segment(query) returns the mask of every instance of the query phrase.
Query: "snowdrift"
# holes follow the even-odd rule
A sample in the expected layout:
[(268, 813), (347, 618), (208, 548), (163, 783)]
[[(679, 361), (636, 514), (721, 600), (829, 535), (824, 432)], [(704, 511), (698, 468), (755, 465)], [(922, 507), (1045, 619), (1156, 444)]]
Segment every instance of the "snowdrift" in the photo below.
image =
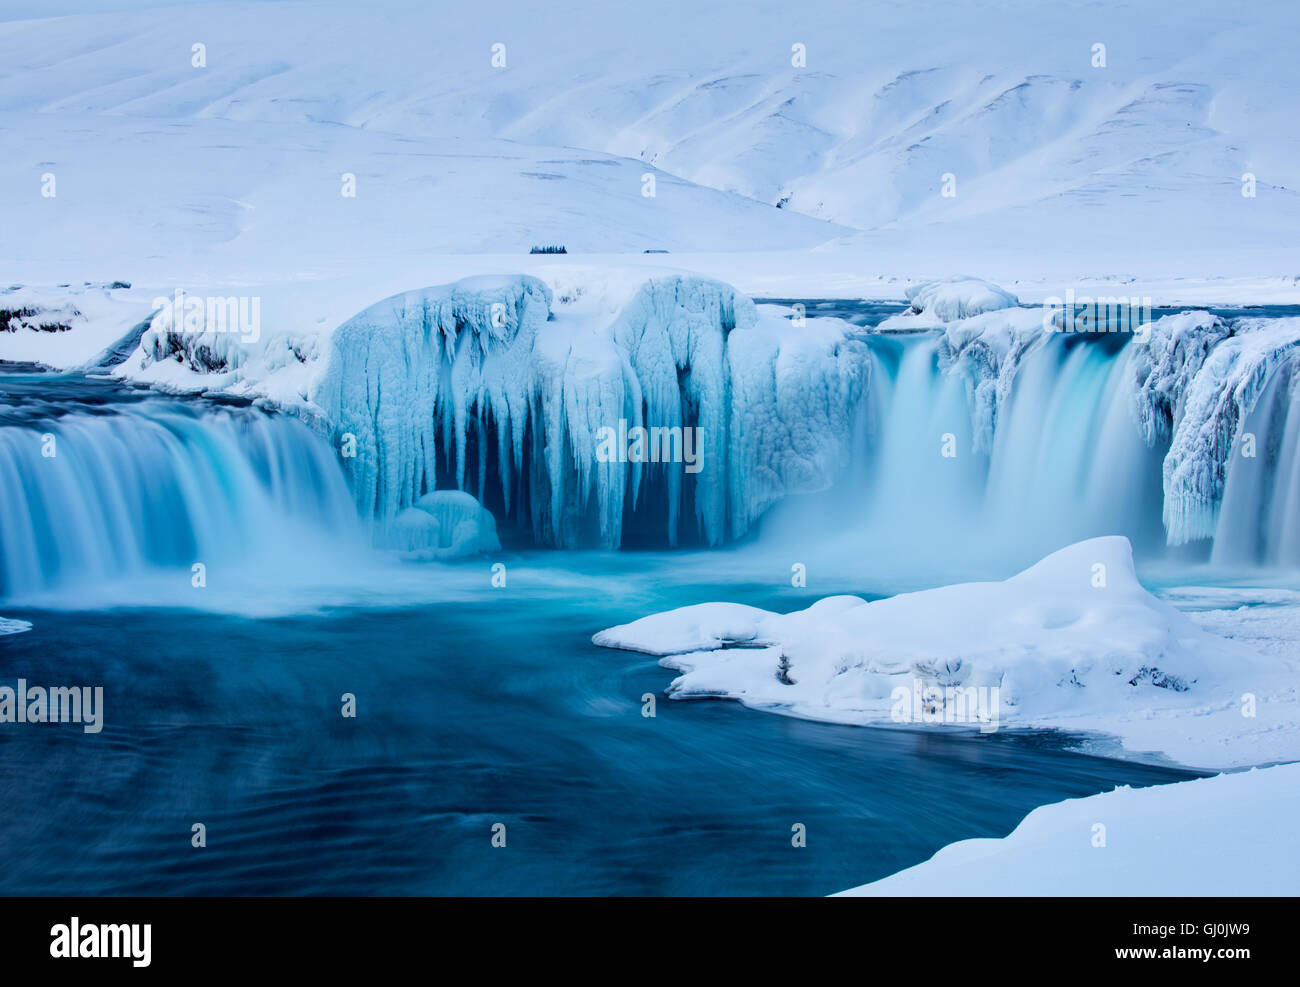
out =
[(829, 597), (802, 611), (784, 615), (729, 603), (705, 603), (650, 616), (595, 634), (594, 644), (663, 656), (660, 664), (680, 672), (667, 691), (676, 698), (726, 696), (752, 707), (838, 722), (864, 724), (954, 724), (986, 731), (1006, 726), (1067, 726), (1125, 734), (1127, 719), (1145, 720), (1163, 711), (1198, 712), (1233, 707), (1243, 694), (1288, 675), (1286, 667), (1241, 645), (1210, 635), (1143, 589), (1136, 577), (1127, 539), (1107, 536), (1070, 545), (1006, 581), (960, 584), (868, 602), (853, 596)]

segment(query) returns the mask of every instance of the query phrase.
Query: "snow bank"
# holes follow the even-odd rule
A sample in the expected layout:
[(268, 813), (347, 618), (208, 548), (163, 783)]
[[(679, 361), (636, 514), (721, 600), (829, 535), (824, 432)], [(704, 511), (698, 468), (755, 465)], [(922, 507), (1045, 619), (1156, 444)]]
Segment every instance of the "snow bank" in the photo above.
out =
[(148, 309), (135, 291), (122, 281), (102, 284), (63, 285), (58, 287), (10, 285), (0, 289), (0, 361), (38, 364), (57, 369), (69, 369), (89, 363), (125, 336), (148, 315)]
[(844, 723), (962, 724), (987, 731), (1005, 726), (1049, 726), (1135, 736), (1176, 756), (1192, 749), (1199, 761), (1250, 763), (1250, 752), (1229, 742), (1252, 726), (1241, 717), (1214, 720), (1205, 729), (1224, 733), (1217, 753), (1182, 737), (1168, 722), (1152, 735), (1142, 723), (1171, 714), (1190, 717), (1237, 708), (1244, 691), (1296, 701), (1290, 666), (1203, 631), (1136, 581), (1128, 539), (1113, 536), (1088, 540), (1061, 550), (1006, 581), (960, 584), (868, 602), (848, 596), (826, 598), (803, 611), (783, 615), (721, 602), (689, 606), (602, 631), (592, 639), (598, 645), (662, 655), (661, 665), (681, 672), (668, 689), (672, 697), (727, 696), (755, 708)]
[(141, 336), (138, 348), (111, 372), (114, 376), (169, 392), (195, 392), (218, 393), (264, 400), (287, 410), (302, 410), (309, 382), (315, 375), (321, 344), (321, 333), (308, 331), (275, 331), (253, 337), (206, 324), (194, 330), (175, 327), (165, 311), (155, 314)]
[(414, 506), (401, 511), (392, 520), (384, 533), (387, 544), (417, 558), (444, 561), (498, 551), (500, 547), (494, 517), (466, 492), (444, 490), (427, 494), (416, 501)]
[(927, 313), (934, 318), (946, 323), (993, 311), (1017, 307), (1020, 303), (1016, 296), (989, 282), (969, 276), (955, 276), (939, 280), (924, 282), (910, 287), (904, 292), (914, 314)]
[[(527, 518), (538, 543), (619, 545), (626, 517), (639, 510), (674, 544), (683, 529), (711, 545), (744, 532), (772, 502), (790, 493), (824, 489), (846, 457), (851, 427), (866, 381), (867, 353), (846, 322), (816, 319), (802, 326), (765, 311), (724, 283), (683, 276), (661, 277), (619, 288), (567, 285), (558, 304), (542, 280), (519, 275), (476, 278), (395, 296), (368, 308), (339, 327), (325, 346), (325, 364), (309, 396), (331, 423), (363, 515), (392, 519), (439, 485), (474, 491), (486, 507)], [(643, 429), (654, 441), (649, 448), (623, 448), (623, 437)]]
[(972, 839), (950, 844), (928, 861), (878, 881), (842, 893), (851, 896), (1215, 896), (1292, 896), (1300, 883), (1300, 857), (1293, 850), (1293, 831), (1300, 805), (1300, 764), (1291, 764), (1136, 790), (1126, 786), (1113, 791), (1036, 808), (1004, 839)]

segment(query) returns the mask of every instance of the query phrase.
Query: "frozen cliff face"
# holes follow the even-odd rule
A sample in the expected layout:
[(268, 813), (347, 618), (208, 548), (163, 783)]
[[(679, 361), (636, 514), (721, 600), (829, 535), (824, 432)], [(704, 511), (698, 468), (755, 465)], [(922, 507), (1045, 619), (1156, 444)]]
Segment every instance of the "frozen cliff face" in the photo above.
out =
[(738, 538), (773, 504), (792, 493), (815, 493), (828, 487), (838, 472), (850, 461), (857, 420), (869, 382), (869, 364), (864, 343), (846, 336), (844, 324), (835, 319), (807, 319), (800, 327), (765, 305), (756, 323), (735, 329), (727, 338), (727, 359), (730, 384), (729, 514), (731, 535)]
[(547, 319), (550, 296), (545, 285), (533, 278), (472, 278), (447, 287), (408, 292), (377, 303), (338, 327), (327, 345), (326, 367), (310, 396), (337, 427), (342, 457), (363, 515), (390, 518), (436, 487), (439, 455), (449, 464), (456, 487), (464, 486), (469, 437), (484, 438), (487, 416), (496, 421), (504, 492), (509, 495), (509, 469), (522, 463), (525, 432), (535, 394), (531, 353), (537, 333)]
[[(1208, 538), (1224, 541), (1258, 539), (1262, 534), (1240, 514), (1268, 514), (1285, 543), (1244, 546), (1243, 558), (1255, 555), (1255, 548), (1289, 559), (1300, 546), (1287, 546), (1299, 536), (1285, 520), (1300, 490), (1295, 475), (1299, 421), (1287, 413), (1295, 396), (1300, 353), (1300, 319), (1237, 319), (1229, 323), (1205, 313), (1184, 313), (1158, 320), (1132, 344), (1139, 387), (1136, 396), (1136, 416), (1145, 438), (1152, 443), (1168, 438), (1170, 445), (1164, 464), (1164, 521), (1170, 545)], [(1231, 519), (1220, 515), (1233, 476), (1240, 490), (1230, 506)]]
[(1135, 412), (1142, 435), (1151, 444), (1169, 440), (1176, 425), (1182, 421), (1192, 382), (1213, 349), (1232, 333), (1225, 321), (1207, 312), (1185, 312), (1172, 316), (1165, 316), (1140, 333), (1131, 345), (1135, 358), (1132, 366), (1139, 387), (1135, 394)]
[(940, 280), (927, 282), (909, 287), (905, 293), (914, 314), (927, 314), (942, 322), (950, 322), (993, 311), (1017, 307), (1020, 301), (1016, 296), (989, 282), (969, 276), (956, 276)]
[(610, 301), (560, 304), (553, 313), (551, 291), (537, 278), (514, 276), (472, 279), (389, 298), (340, 325), (327, 345), (326, 367), (310, 396), (335, 426), (336, 437), (363, 515), (392, 520), (438, 486), (472, 490), (486, 507), (531, 529), (534, 540), (552, 545), (621, 544), (629, 518), (641, 528), (653, 525), (670, 545), (684, 532), (710, 545), (744, 532), (772, 502), (789, 493), (823, 489), (842, 465), (866, 375), (866, 348), (851, 338), (853, 327), (832, 319), (797, 324), (774, 313), (761, 315), (750, 300), (722, 282), (678, 275), (652, 279)]
[[(1002, 504), (1049, 472), (1069, 479), (1053, 497), (1083, 499), (1082, 509), (1123, 501), (1136, 511), (1145, 497), (1137, 483), (1119, 492), (1126, 479), (1112, 471), (1144, 468), (1134, 443), (1163, 455), (1161, 520), (1168, 545), (1211, 539), (1213, 561), (1226, 564), (1300, 563), (1300, 373), (1300, 318), (1223, 318), (1199, 310), (1164, 316), (1132, 333), (1079, 335), (1058, 331), (1050, 309), (1012, 308), (946, 322), (909, 345), (933, 348), (935, 380), (960, 380), (971, 417), (973, 452), (990, 457), (985, 497)], [(894, 316), (879, 327), (887, 332), (925, 327), (926, 315)], [(1060, 433), (1045, 446), (1048, 422)], [(1059, 417), (1060, 409), (1074, 409), (1068, 420)]]
[(938, 357), (940, 369), (963, 378), (971, 405), (974, 451), (987, 454), (992, 450), (999, 416), (1011, 394), (1013, 383), (1027, 354), (1043, 346), (1051, 336), (1044, 328), (1043, 309), (1008, 308), (996, 310), (947, 324), (939, 342)]

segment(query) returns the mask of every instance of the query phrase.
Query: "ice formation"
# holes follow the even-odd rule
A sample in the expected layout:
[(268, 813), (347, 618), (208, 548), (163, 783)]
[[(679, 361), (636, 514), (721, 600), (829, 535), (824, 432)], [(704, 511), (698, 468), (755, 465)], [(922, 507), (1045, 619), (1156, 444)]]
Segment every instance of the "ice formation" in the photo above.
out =
[(1164, 464), (1164, 521), (1171, 545), (1224, 535), (1229, 539), (1259, 537), (1244, 530), (1242, 517), (1233, 518), (1229, 531), (1221, 531), (1221, 512), (1234, 471), (1242, 470), (1241, 486), (1253, 488), (1238, 498), (1238, 512), (1268, 515), (1275, 539), (1257, 547), (1284, 561), (1300, 561), (1300, 539), (1294, 518), (1300, 505), (1300, 463), (1297, 459), (1300, 416), (1293, 413), (1300, 353), (1300, 319), (1236, 319), (1230, 323), (1205, 313), (1187, 313), (1158, 320), (1131, 345), (1140, 359), (1134, 362), (1140, 385), (1135, 404), (1139, 425), (1148, 441), (1170, 440)]
[[(835, 319), (794, 320), (776, 306), (756, 306), (724, 283), (690, 276), (578, 270), (543, 281), (518, 275), (475, 278), (391, 297), (346, 320), (332, 334), (285, 329), (281, 312), (254, 343), (198, 311), (198, 326), (179, 325), (167, 306), (157, 313), (119, 375), (155, 385), (249, 395), (289, 409), (335, 434), (361, 513), (384, 527), (423, 496), (442, 488), (468, 491), (503, 524), (526, 529), (536, 543), (563, 546), (696, 542), (711, 545), (746, 534), (771, 506), (791, 494), (823, 491), (859, 456), (872, 488), (888, 488), (897, 473), (910, 489), (893, 491), (896, 513), (875, 497), (884, 527), (916, 522), (919, 485), (930, 517), (952, 515), (965, 531), (1030, 518), (1042, 536), (1030, 539), (1035, 552), (1097, 534), (1123, 532), (1141, 546), (1205, 541), (1218, 562), (1300, 563), (1300, 415), (1291, 415), (1300, 327), (1298, 319), (1225, 319), (1203, 311), (1164, 316), (1132, 334), (1055, 332), (1047, 308), (1020, 308), (1011, 294), (972, 277), (925, 283), (910, 293), (920, 312), (891, 317), (871, 339), (898, 348), (898, 358), (881, 362), (853, 326)], [(703, 463), (697, 472), (644, 455), (601, 456), (601, 435), (641, 430), (682, 437), (697, 428)], [(960, 463), (949, 467), (919, 453), (950, 432), (961, 445)], [(1042, 512), (1035, 503), (1075, 504), (1069, 512)]]
[(1033, 348), (1042, 346), (1049, 337), (1044, 331), (1041, 309), (999, 309), (948, 324), (940, 340), (938, 354), (940, 367), (946, 372), (959, 375), (965, 382), (971, 405), (973, 429), (973, 449), (988, 454), (992, 449), (999, 415), (1011, 395), (1013, 383), (1025, 357)]
[[(967, 503), (1011, 504), (1051, 472), (1071, 481), (1051, 502), (1076, 504), (1075, 516), (1104, 497), (1113, 527), (1136, 533), (1147, 497), (1133, 477), (1146, 468), (1128, 436), (1136, 435), (1153, 454), (1163, 457), (1161, 519), (1164, 541), (1175, 546), (1198, 540), (1210, 541), (1215, 562), (1300, 564), (1300, 413), (1292, 414), (1299, 391), (1300, 318), (1224, 318), (1199, 310), (1167, 315), (1130, 334), (1075, 334), (1052, 331), (1047, 309), (1015, 307), (943, 323), (933, 334), (897, 336), (906, 353), (933, 350), (931, 378), (900, 370), (896, 389), (924, 386), (932, 392), (926, 401), (910, 400), (913, 415), (931, 415), (931, 431), (952, 429), (965, 440), (965, 430), (954, 428), (951, 416), (940, 420), (932, 409), (945, 407), (945, 381), (960, 381), (970, 422), (969, 451), (989, 459), (982, 488), (961, 493)], [(886, 320), (884, 331), (927, 328), (926, 316), (903, 315)], [(913, 436), (910, 445), (932, 441), (929, 433)], [(954, 504), (952, 510), (970, 516), (972, 508)]]
[[(677, 275), (645, 281), (611, 313), (599, 306), (551, 312), (552, 291), (532, 276), (474, 278), (385, 299), (339, 326), (328, 343), (325, 369), (310, 396), (332, 423), (363, 515), (384, 519), (394, 518), (439, 487), (468, 490), (497, 515), (525, 520), (539, 543), (619, 545), (629, 518), (657, 528), (670, 545), (684, 532), (710, 545), (744, 532), (771, 502), (792, 492), (813, 491), (829, 485), (849, 443), (856, 406), (865, 386), (865, 349), (851, 337), (852, 327), (834, 320), (812, 320), (804, 326), (758, 308), (727, 284)], [(698, 431), (704, 459), (698, 473), (688, 473), (680, 462), (654, 463), (639, 455), (598, 456), (601, 430), (620, 428)]]
[(1019, 300), (1016, 296), (989, 282), (969, 276), (955, 276), (939, 280), (926, 282), (909, 287), (905, 293), (914, 314), (926, 313), (943, 322), (950, 322), (990, 312), (1019, 306)]
[(470, 495), (461, 491), (443, 490), (427, 494), (416, 501), (414, 506), (400, 511), (392, 520), (385, 542), (415, 557), (446, 561), (500, 550), (494, 517)]

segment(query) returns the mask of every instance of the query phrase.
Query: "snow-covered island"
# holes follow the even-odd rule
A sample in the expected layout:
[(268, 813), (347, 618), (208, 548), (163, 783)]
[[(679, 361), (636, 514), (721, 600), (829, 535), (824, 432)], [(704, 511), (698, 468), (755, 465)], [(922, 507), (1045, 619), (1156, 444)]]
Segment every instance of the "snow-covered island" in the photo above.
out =
[(660, 663), (681, 673), (668, 688), (674, 698), (730, 697), (754, 708), (840, 723), (964, 728), (981, 732), (1031, 727), (1114, 735), (1133, 753), (1165, 754), (1187, 765), (1220, 768), (1300, 758), (1300, 693), (1295, 662), (1210, 633), (1146, 591), (1137, 580), (1127, 539), (1109, 536), (1072, 545), (1005, 581), (955, 585), (867, 602), (854, 596), (827, 597), (805, 610), (781, 615), (737, 604), (706, 603), (657, 614), (597, 633), (594, 644), (663, 656)]

